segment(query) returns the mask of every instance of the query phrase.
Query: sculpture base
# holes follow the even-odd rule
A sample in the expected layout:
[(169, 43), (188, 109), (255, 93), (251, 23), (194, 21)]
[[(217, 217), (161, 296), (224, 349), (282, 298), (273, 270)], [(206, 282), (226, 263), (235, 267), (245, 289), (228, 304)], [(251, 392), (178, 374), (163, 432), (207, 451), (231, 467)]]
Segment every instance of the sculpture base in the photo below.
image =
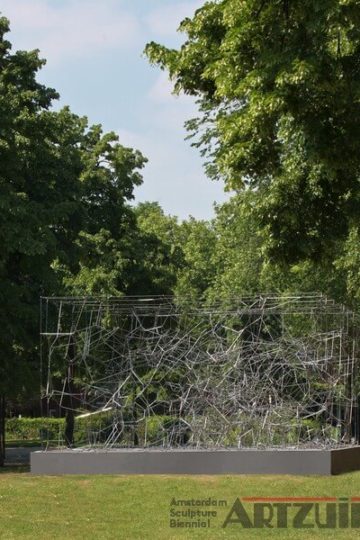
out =
[(181, 474), (213, 475), (224, 474), (281, 474), (304, 475), (330, 475), (339, 474), (360, 469), (360, 446), (355, 446), (336, 449), (271, 449), (267, 450), (247, 449), (198, 450), (192, 449), (110, 449), (84, 450), (86, 449), (37, 451), (31, 453), (31, 473), (36, 474), (54, 475), (75, 474)]

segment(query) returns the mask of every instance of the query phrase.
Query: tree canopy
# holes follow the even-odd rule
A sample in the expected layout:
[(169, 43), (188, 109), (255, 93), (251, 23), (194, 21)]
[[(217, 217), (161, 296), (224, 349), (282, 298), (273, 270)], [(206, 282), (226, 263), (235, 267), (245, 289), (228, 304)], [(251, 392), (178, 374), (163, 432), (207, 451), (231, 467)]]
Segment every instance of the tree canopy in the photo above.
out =
[[(75, 115), (66, 107), (57, 112), (50, 108), (58, 96), (56, 91), (37, 82), (37, 73), (45, 62), (38, 57), (38, 51), (11, 51), (11, 43), (4, 38), (10, 27), (6, 18), (0, 18), (0, 113), (2, 120), (0, 136), (0, 237), (1, 241), (0, 264), (0, 345), (2, 358), (0, 364), (0, 393), (14, 397), (39, 383), (37, 350), (39, 322), (39, 295), (70, 291), (73, 283), (78, 284), (78, 291), (91, 292), (102, 292), (99, 266), (108, 264), (117, 273), (116, 282), (117, 291), (126, 289), (125, 238), (135, 225), (135, 218), (129, 204), (133, 196), (133, 188), (142, 182), (140, 171), (146, 160), (139, 152), (122, 146), (114, 133), (103, 134), (101, 126), (89, 126), (86, 118)], [(116, 264), (108, 263), (109, 251), (116, 245)], [(111, 293), (107, 275), (103, 280)], [(104, 253), (96, 247), (100, 244), (105, 245)], [(82, 287), (85, 281), (88, 288)]]
[[(263, 291), (320, 291), (346, 303), (360, 302), (360, 4), (355, 0), (212, 0), (196, 11), (195, 16), (180, 23), (187, 40), (178, 51), (151, 42), (146, 49), (150, 61), (169, 71), (176, 91), (196, 96), (200, 117), (187, 122), (188, 131), (207, 160), (206, 167), (210, 178), (223, 178), (228, 189), (237, 192), (228, 202), (216, 206), (214, 220), (202, 221), (191, 218), (182, 222), (166, 214), (156, 201), (133, 205), (134, 188), (142, 182), (141, 171), (147, 160), (139, 151), (123, 146), (115, 133), (104, 133), (101, 125), (89, 125), (87, 118), (76, 115), (67, 106), (56, 112), (52, 107), (58, 92), (38, 82), (37, 75), (44, 63), (36, 51), (12, 51), (10, 42), (5, 39), (10, 23), (0, 17), (0, 111), (2, 122), (0, 133), (0, 349), (0, 421), (5, 395), (14, 398), (31, 394), (38, 383), (38, 301), (40, 295), (121, 295), (170, 294), (210, 300)], [(0, 426), (0, 465), (2, 443)]]
[(201, 117), (188, 121), (188, 129), (197, 136), (197, 143), (208, 158), (207, 171), (214, 178), (224, 178), (228, 188), (254, 190), (260, 193), (257, 209), (261, 227), (265, 235), (267, 255), (273, 259), (287, 264), (305, 260), (331, 257), (339, 240), (344, 241), (353, 227), (359, 228), (360, 159), (360, 6), (357, 0), (224, 0), (206, 2), (191, 19), (185, 19), (179, 27), (187, 39), (178, 51), (153, 43), (147, 44), (146, 51), (150, 61), (167, 70), (174, 82), (176, 92), (184, 92), (197, 97)]

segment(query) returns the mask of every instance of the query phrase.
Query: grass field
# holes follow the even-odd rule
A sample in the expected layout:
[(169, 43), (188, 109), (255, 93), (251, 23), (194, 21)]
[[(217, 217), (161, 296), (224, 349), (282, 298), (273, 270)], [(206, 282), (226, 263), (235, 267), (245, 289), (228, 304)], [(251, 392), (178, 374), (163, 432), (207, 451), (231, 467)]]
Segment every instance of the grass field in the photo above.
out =
[[(0, 475), (0, 538), (41, 540), (64, 539), (72, 540), (97, 539), (137, 539), (166, 540), (191, 538), (208, 539), (243, 538), (248, 539), (278, 538), (291, 539), (342, 538), (351, 539), (360, 538), (360, 529), (286, 529), (244, 529), (236, 523), (222, 529), (224, 520), (237, 497), (251, 496), (264, 497), (296, 496), (301, 497), (321, 497), (360, 496), (360, 472), (334, 477), (255, 476), (182, 476), (95, 476), (35, 477), (19, 468), (17, 473), (12, 469), (4, 469)], [(212, 519), (210, 528), (200, 529), (176, 529), (169, 526), (169, 515), (172, 499), (204, 499), (209, 498), (227, 500), (228, 507), (217, 508), (218, 515)]]

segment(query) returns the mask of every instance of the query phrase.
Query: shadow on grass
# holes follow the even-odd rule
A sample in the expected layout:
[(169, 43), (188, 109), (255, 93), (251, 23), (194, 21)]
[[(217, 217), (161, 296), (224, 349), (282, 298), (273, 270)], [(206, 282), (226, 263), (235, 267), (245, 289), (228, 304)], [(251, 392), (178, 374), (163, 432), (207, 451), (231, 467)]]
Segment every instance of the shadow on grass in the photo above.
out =
[(26, 440), (21, 439), (17, 440), (8, 440), (6, 443), (6, 447), (9, 448), (30, 447), (38, 447), (40, 448), (45, 445), (40, 440), (36, 439), (28, 439)]
[(20, 465), (14, 464), (10, 464), (8, 465), (6, 464), (2, 467), (0, 467), (0, 475), (3, 474), (25, 473), (31, 472), (30, 471), (30, 467), (29, 465), (19, 464)]

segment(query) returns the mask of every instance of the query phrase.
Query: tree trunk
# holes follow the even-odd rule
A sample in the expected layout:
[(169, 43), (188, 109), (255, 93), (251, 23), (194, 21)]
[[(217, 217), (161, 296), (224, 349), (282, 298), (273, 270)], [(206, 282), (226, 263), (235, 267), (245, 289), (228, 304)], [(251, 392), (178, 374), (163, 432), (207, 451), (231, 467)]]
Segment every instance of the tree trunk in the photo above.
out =
[(75, 348), (75, 342), (73, 337), (71, 335), (68, 351), (67, 383), (66, 388), (67, 396), (66, 401), (66, 405), (67, 409), (65, 421), (65, 440), (66, 446), (70, 448), (73, 447), (74, 441), (74, 405), (73, 401), (74, 387), (73, 383), (74, 371), (74, 365), (76, 353)]
[(136, 400), (136, 391), (134, 388), (133, 393), (133, 404), (132, 408), (133, 424), (133, 442), (134, 446), (138, 446), (139, 444), (139, 439), (137, 431), (137, 419)]
[(5, 425), (6, 403), (5, 396), (1, 394), (0, 395), (0, 467), (4, 467), (5, 455)]
[(74, 411), (70, 410), (68, 410), (66, 414), (65, 423), (65, 442), (67, 447), (69, 448), (73, 447), (74, 441)]

